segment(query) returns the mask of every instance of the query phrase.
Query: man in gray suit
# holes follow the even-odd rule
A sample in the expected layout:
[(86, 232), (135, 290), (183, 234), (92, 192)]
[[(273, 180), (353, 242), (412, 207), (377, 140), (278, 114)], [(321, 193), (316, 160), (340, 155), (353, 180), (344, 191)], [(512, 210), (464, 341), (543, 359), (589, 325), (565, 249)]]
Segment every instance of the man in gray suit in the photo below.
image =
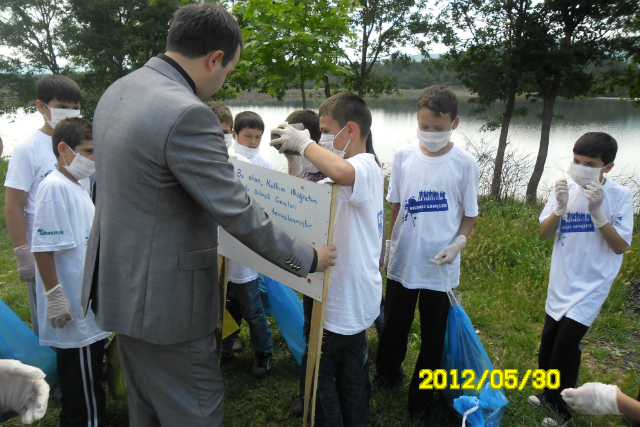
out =
[(229, 162), (222, 130), (216, 115), (202, 101), (218, 91), (238, 60), (242, 45), (241, 31), (235, 19), (220, 6), (205, 3), (185, 6), (176, 12), (167, 39), (167, 52), (151, 59), (145, 66), (112, 84), (101, 98), (94, 116), (94, 144), (98, 187), (95, 218), (87, 249), (82, 303), (85, 309), (92, 303), (98, 324), (103, 330), (116, 332), (127, 386), (131, 426), (222, 426), (223, 414), (223, 384), (217, 358), (214, 330), (218, 322), (220, 304), (217, 277), (217, 257), (218, 225), (269, 261), (294, 274), (304, 277), (310, 272), (321, 271), (334, 264), (335, 247), (310, 247), (289, 234), (268, 216), (246, 192)]

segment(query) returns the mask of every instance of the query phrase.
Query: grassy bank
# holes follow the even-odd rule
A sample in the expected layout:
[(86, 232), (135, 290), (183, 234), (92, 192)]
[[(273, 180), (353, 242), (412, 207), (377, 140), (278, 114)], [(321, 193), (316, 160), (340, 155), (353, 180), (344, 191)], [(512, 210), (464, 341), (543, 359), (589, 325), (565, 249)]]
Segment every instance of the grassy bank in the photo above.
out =
[[(472, 320), (496, 368), (525, 370), (537, 368), (537, 354), (543, 319), (552, 243), (539, 238), (538, 216), (542, 206), (500, 205), (483, 200), (477, 225), (463, 252), (461, 286), (464, 308)], [(639, 294), (634, 293), (634, 285), (640, 277), (640, 233), (637, 226), (633, 246), (626, 252), (621, 272), (597, 320), (585, 338), (580, 382), (599, 381), (618, 384), (624, 392), (635, 396), (640, 379), (640, 341)], [(287, 410), (291, 400), (297, 393), (298, 366), (291, 355), (274, 322), (271, 318), (275, 350), (273, 371), (270, 377), (259, 381), (249, 376), (254, 354), (249, 348), (238, 354), (235, 361), (223, 366), (226, 390), (225, 405), (225, 425), (230, 426), (300, 426), (301, 420), (290, 416)], [(30, 317), (26, 289), (17, 279), (15, 263), (4, 219), (4, 187), (0, 187), (0, 296), (26, 323)], [(401, 389), (375, 392), (371, 404), (368, 423), (373, 426), (409, 426), (405, 411), (408, 380)], [(506, 391), (510, 401), (502, 426), (539, 426), (544, 413), (527, 405), (526, 398), (535, 391), (529, 385), (522, 391)], [(420, 323), (417, 315), (410, 334), (408, 352), (404, 367), (407, 378), (411, 376), (420, 345), (419, 334)], [(590, 417), (575, 415), (574, 426), (610, 426), (631, 425), (624, 417)], [(442, 401), (434, 409), (430, 426), (460, 426), (460, 420), (448, 410)], [(118, 426), (128, 426), (126, 402), (109, 398), (108, 406), (118, 412)], [(58, 404), (51, 400), (49, 412), (44, 420), (33, 425), (57, 426)], [(378, 343), (375, 328), (368, 330), (370, 359), (375, 360)], [(247, 327), (240, 333), (245, 346), (250, 346)], [(0, 178), (4, 181), (6, 162), (0, 162)], [(21, 425), (14, 419), (6, 425)]]

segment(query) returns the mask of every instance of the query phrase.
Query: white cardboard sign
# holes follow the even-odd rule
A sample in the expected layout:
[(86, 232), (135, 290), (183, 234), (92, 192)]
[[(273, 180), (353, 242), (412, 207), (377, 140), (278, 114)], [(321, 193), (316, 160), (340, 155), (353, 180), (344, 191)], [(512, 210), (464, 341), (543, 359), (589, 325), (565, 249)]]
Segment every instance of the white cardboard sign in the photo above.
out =
[[(280, 222), (288, 232), (311, 246), (327, 246), (331, 207), (331, 186), (318, 184), (262, 167), (230, 158), (239, 179), (245, 186), (247, 192), (271, 218)], [(301, 278), (280, 268), (258, 255), (221, 228), (218, 252), (220, 254), (317, 300), (322, 301), (324, 273), (320, 272), (309, 274), (307, 278)]]

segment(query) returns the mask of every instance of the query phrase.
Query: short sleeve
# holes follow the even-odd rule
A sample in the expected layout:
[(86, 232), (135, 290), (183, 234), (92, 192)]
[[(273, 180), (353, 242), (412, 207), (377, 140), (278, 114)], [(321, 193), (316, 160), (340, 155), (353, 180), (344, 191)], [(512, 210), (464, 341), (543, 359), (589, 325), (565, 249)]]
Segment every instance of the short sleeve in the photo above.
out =
[(366, 203), (371, 196), (369, 189), (375, 179), (379, 179), (379, 176), (372, 176), (372, 167), (371, 169), (366, 155), (358, 155), (345, 160), (348, 162), (354, 167), (355, 173), (355, 178), (353, 186), (339, 186), (338, 197), (341, 201), (349, 203), (356, 206), (360, 206)]
[(10, 159), (4, 187), (12, 188), (27, 192), (30, 192), (34, 181), (35, 170), (34, 167), (34, 160), (24, 145), (18, 145), (14, 150)]
[(397, 152), (394, 157), (387, 195), (386, 200), (390, 203), (401, 203), (400, 196), (402, 161), (400, 152)]
[(475, 217), (479, 215), (478, 202), (479, 172), (478, 166), (476, 160), (472, 159), (466, 173), (462, 197), (462, 203), (464, 211), (464, 215), (468, 217)]
[(69, 219), (69, 215), (66, 206), (62, 201), (49, 199), (43, 202), (37, 201), (35, 210), (33, 231), (31, 248), (33, 252), (51, 252), (68, 249), (76, 247), (75, 240)]
[(627, 244), (631, 245), (634, 224), (633, 223), (634, 218), (633, 211), (633, 196), (631, 191), (624, 191), (624, 197), (620, 206), (616, 211), (615, 215), (611, 219), (611, 223), (621, 237)]
[(555, 191), (552, 190), (552, 191), (546, 204), (542, 212), (539, 217), (539, 223), (542, 224), (554, 211), (557, 204), (557, 200), (556, 198)]

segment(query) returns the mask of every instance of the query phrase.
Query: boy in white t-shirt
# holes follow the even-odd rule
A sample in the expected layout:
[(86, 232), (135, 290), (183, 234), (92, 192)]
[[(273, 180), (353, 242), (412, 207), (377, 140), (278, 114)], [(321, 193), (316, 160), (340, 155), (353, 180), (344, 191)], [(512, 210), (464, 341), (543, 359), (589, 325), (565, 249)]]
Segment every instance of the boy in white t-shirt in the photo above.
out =
[(394, 156), (387, 199), (392, 204), (386, 262), (387, 280), (385, 300), (385, 321), (379, 343), (376, 364), (376, 384), (382, 387), (392, 387), (400, 383), (404, 376), (402, 365), (406, 354), (409, 332), (414, 319), (415, 308), (418, 303), (421, 327), (421, 347), (408, 392), (408, 413), (416, 423), (424, 423), (428, 418), (429, 407), (434, 395), (433, 390), (419, 390), (421, 369), (440, 370), (450, 303), (439, 269), (447, 269), (443, 276), (450, 276), (450, 287), (458, 287), (460, 272), (460, 252), (473, 228), (478, 214), (477, 198), (479, 174), (476, 160), (463, 149), (450, 141), (451, 132), (459, 125), (457, 96), (447, 86), (437, 85), (425, 89), (419, 98), (417, 118), (419, 143), (401, 147)]
[(369, 136), (372, 119), (370, 110), (362, 98), (350, 92), (343, 92), (326, 99), (319, 109), (321, 136), (319, 145), (312, 140), (308, 130), (300, 131), (288, 125), (270, 131), (283, 136), (272, 141), (271, 145), (282, 144), (280, 152), (287, 150), (298, 152), (339, 187), (334, 225), (333, 243), (337, 248), (336, 264), (330, 270), (330, 283), (327, 296), (324, 329), (318, 378), (316, 405), (316, 425), (366, 426), (371, 387), (369, 372), (366, 331), (378, 317), (382, 292), (382, 283), (378, 265), (383, 214), (383, 186), (382, 173)]
[(30, 306), (32, 329), (38, 336), (37, 298), (35, 292), (35, 262), (30, 248), (36, 195), (38, 187), (44, 178), (56, 168), (56, 159), (51, 150), (51, 136), (57, 123), (64, 118), (79, 116), (82, 97), (80, 89), (74, 81), (63, 75), (47, 75), (38, 80), (36, 87), (36, 107), (43, 116), (44, 126), (27, 137), (15, 147), (10, 159), (5, 182), (6, 191), (5, 202), (5, 214), (7, 226), (16, 257), (19, 279), (27, 285)]
[(84, 315), (81, 305), (82, 284), (86, 247), (94, 216), (94, 206), (88, 193), (81, 182), (94, 173), (92, 130), (91, 122), (81, 118), (67, 118), (58, 123), (52, 137), (52, 150), (58, 160), (58, 166), (40, 184), (36, 197), (32, 243), (31, 247), (37, 264), (36, 284), (40, 333), (40, 345), (56, 347), (57, 351), (57, 366), (62, 394), (60, 418), (60, 426), (74, 426), (101, 425), (105, 422), (106, 395), (100, 383), (105, 343), (111, 333), (98, 329), (91, 307)]
[[(233, 305), (237, 303), (241, 316), (249, 325), (251, 345), (255, 353), (255, 358), (251, 376), (262, 377), (268, 375), (271, 369), (273, 348), (269, 326), (264, 311), (260, 294), (258, 273), (234, 261), (230, 261), (229, 266), (227, 293), (229, 308), (233, 311)], [(237, 154), (245, 157), (253, 164), (274, 170), (274, 165), (267, 159), (259, 153), (259, 147), (264, 131), (264, 124), (260, 116), (255, 113), (247, 111), (237, 114), (234, 121), (232, 134), (235, 140), (233, 148)], [(235, 339), (233, 335), (226, 338), (222, 343), (220, 360), (223, 364), (232, 357)]]
[(568, 171), (569, 179), (557, 181), (553, 192), (540, 216), (541, 235), (546, 239), (556, 236), (552, 254), (548, 292), (545, 308), (546, 313), (539, 353), (539, 369), (556, 369), (560, 370), (560, 387), (555, 390), (546, 389), (542, 394), (529, 397), (528, 401), (532, 406), (545, 407), (549, 410), (542, 426), (564, 426), (572, 417), (560, 393), (566, 388), (576, 387), (582, 352), (580, 342), (597, 316), (621, 267), (623, 254), (631, 243), (633, 228), (633, 197), (629, 189), (603, 176), (613, 168), (618, 144), (609, 134), (598, 132), (589, 132), (579, 138), (573, 148), (573, 160)]

